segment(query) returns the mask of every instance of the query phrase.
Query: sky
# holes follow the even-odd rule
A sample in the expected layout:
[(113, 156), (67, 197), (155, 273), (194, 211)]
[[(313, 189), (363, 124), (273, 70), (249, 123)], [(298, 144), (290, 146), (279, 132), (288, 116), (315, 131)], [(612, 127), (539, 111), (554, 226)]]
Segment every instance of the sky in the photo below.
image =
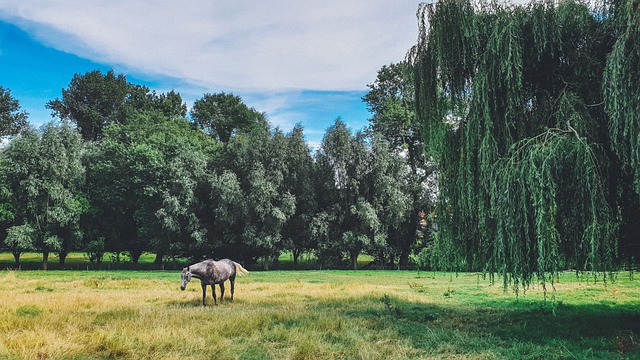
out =
[(2, 0), (0, 4), (0, 85), (11, 90), (11, 94), (29, 114), (29, 121), (36, 126), (54, 120), (44, 104), (62, 95), (60, 91), (68, 86), (74, 74), (81, 74), (98, 69), (105, 73), (111, 69), (126, 76), (129, 82), (144, 85), (158, 92), (178, 91), (189, 107), (206, 93), (226, 92), (240, 96), (247, 105), (267, 114), (270, 124), (288, 133), (296, 123), (302, 123), (308, 143), (316, 148), (328, 127), (340, 116), (354, 132), (366, 126), (371, 115), (361, 99), (383, 65), (400, 62), (417, 39), (416, 11), (420, 1), (390, 0), (331, 0), (315, 1), (281, 0), (268, 1), (258, 0), (240, 1), (218, 0), (189, 1), (71, 0)]

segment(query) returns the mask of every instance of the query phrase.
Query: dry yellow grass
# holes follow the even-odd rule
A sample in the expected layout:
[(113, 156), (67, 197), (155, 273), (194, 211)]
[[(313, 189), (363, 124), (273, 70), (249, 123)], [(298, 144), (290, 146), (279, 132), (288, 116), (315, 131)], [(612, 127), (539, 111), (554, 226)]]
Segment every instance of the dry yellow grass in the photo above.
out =
[[(201, 289), (197, 279), (189, 284), (186, 292), (179, 291), (179, 272), (8, 272), (0, 272), (0, 359), (97, 359), (112, 358), (135, 359), (355, 359), (465, 358), (490, 359), (508, 358), (513, 354), (544, 352), (550, 349), (548, 345), (531, 344), (517, 345), (507, 343), (496, 327), (513, 324), (509, 318), (512, 308), (528, 314), (533, 309), (541, 312), (535, 316), (547, 317), (541, 289), (533, 288), (516, 302), (514, 295), (473, 276), (465, 275), (457, 278), (444, 274), (418, 274), (409, 272), (356, 272), (322, 271), (296, 272), (256, 272), (237, 278), (235, 301), (214, 306), (211, 297), (206, 308), (201, 306)], [(559, 294), (574, 292), (561, 303), (566, 307), (576, 298), (586, 293), (593, 302), (616, 301), (623, 306), (640, 303), (636, 282), (620, 283), (618, 287), (569, 282), (565, 284), (557, 284)], [(607, 353), (617, 354), (612, 343)]]
[(403, 354), (411, 357), (411, 347), (385, 328), (374, 332), (375, 338), (369, 337), (369, 328), (377, 326), (366, 319), (348, 319), (331, 312), (310, 312), (309, 307), (365, 296), (382, 296), (382, 288), (373, 285), (305, 283), (301, 281), (274, 283), (254, 281), (267, 278), (267, 273), (237, 279), (236, 302), (213, 306), (201, 307), (200, 287), (197, 280), (189, 285), (186, 292), (179, 292), (179, 274), (156, 273), (26, 272), (5, 272), (0, 275), (0, 331), (4, 335), (0, 343), (0, 357), (30, 359), (53, 358), (122, 358), (187, 359), (263, 357), (284, 358), (327, 358), (340, 355), (340, 347), (325, 346), (323, 338), (334, 337), (347, 344), (350, 352), (356, 347), (361, 358), (382, 358), (382, 354)]

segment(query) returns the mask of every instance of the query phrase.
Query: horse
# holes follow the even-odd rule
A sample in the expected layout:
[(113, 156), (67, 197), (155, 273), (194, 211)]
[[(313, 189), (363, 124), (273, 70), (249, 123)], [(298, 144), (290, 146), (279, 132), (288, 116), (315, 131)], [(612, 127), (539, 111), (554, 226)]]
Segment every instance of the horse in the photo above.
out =
[(182, 282), (180, 287), (183, 292), (188, 282), (194, 277), (200, 279), (202, 288), (202, 296), (203, 306), (206, 306), (206, 287), (210, 284), (215, 305), (217, 305), (215, 288), (215, 284), (219, 284), (221, 292), (221, 301), (224, 301), (224, 281), (229, 279), (231, 287), (231, 299), (233, 302), (234, 289), (234, 285), (236, 274), (245, 274), (250, 273), (239, 264), (229, 259), (223, 259), (219, 261), (206, 260), (183, 268), (182, 275)]

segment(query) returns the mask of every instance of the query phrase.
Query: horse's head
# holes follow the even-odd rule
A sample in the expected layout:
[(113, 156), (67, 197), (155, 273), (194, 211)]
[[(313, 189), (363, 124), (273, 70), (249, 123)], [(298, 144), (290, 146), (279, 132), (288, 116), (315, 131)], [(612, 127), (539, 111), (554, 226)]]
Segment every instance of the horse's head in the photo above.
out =
[(184, 291), (188, 282), (191, 280), (192, 275), (190, 271), (189, 267), (183, 268), (183, 269), (181, 277), (182, 280), (181, 285), (180, 287), (182, 291)]

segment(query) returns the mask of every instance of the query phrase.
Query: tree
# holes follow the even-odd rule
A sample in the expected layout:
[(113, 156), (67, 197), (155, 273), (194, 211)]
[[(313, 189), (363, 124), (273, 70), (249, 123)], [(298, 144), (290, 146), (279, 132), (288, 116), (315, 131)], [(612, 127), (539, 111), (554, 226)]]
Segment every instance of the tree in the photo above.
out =
[(314, 184), (315, 172), (315, 167), (310, 150), (304, 139), (303, 127), (298, 123), (287, 136), (286, 141), (285, 161), (286, 165), (286, 174), (283, 180), (283, 188), (295, 198), (295, 212), (283, 226), (282, 235), (287, 248), (292, 251), (294, 262), (294, 268), (298, 269), (299, 258), (304, 252), (312, 250), (317, 244), (312, 235), (310, 225), (317, 211), (316, 193)]
[(230, 169), (236, 174), (243, 192), (245, 215), (241, 237), (246, 252), (254, 257), (260, 257), (264, 259), (264, 265), (267, 270), (272, 259), (277, 257), (286, 246), (282, 234), (282, 228), (295, 212), (295, 198), (285, 186), (284, 179), (287, 174), (286, 151), (287, 142), (283, 133), (277, 129), (272, 132), (267, 128), (256, 127), (250, 132), (234, 137), (226, 148), (227, 155), (235, 161), (229, 161)]
[(268, 270), (272, 258), (276, 258), (285, 247), (283, 241), (281, 230), (286, 221), (292, 216), (295, 210), (295, 198), (288, 192), (282, 193), (278, 191), (282, 178), (280, 174), (269, 171), (261, 164), (256, 164), (254, 169), (250, 172), (247, 182), (248, 187), (246, 194), (248, 214), (248, 220), (245, 226), (243, 236), (246, 243), (255, 252), (264, 258), (265, 269)]
[(64, 266), (64, 260), (69, 251), (75, 250), (79, 227), (80, 216), (86, 209), (86, 202), (81, 191), (85, 173), (81, 161), (84, 146), (80, 136), (67, 123), (60, 125), (49, 124), (44, 126), (40, 133), (33, 131), (27, 131), (13, 140), (1, 154), (2, 171), (7, 182), (10, 195), (10, 201), (14, 210), (14, 227), (8, 230), (14, 235), (8, 238), (15, 250), (35, 248), (43, 252), (43, 269), (47, 269), (49, 252), (59, 252), (61, 266)]
[(112, 69), (104, 75), (98, 70), (94, 70), (83, 75), (75, 74), (67, 88), (62, 90), (62, 97), (48, 102), (46, 106), (52, 110), (52, 115), (64, 120), (70, 120), (74, 122), (85, 140), (97, 140), (101, 138), (103, 129), (110, 124), (124, 122), (125, 113), (123, 107), (129, 89), (125, 75), (116, 75)]
[(165, 171), (160, 194), (161, 206), (156, 210), (155, 214), (161, 226), (153, 243), (157, 255), (156, 263), (160, 263), (164, 255), (180, 255), (184, 253), (185, 244), (203, 241), (206, 234), (198, 210), (202, 205), (203, 199), (198, 198), (199, 190), (207, 180), (206, 173), (207, 158), (204, 149), (198, 147), (193, 144), (178, 138), (175, 142), (173, 153), (164, 153), (165, 159)]
[(191, 116), (195, 123), (208, 134), (212, 137), (224, 143), (228, 143), (231, 137), (238, 132), (249, 132), (256, 126), (263, 127), (266, 122), (265, 115), (245, 105), (240, 97), (232, 94), (223, 93), (212, 94), (207, 93), (200, 99), (195, 101), (191, 112)]
[[(411, 203), (411, 209), (404, 219), (404, 225), (401, 231), (393, 236), (399, 248), (399, 260), (400, 266), (407, 266), (412, 246), (416, 243), (418, 224), (420, 220), (418, 214), (422, 211), (429, 210), (424, 207), (428, 205), (428, 198), (425, 190), (427, 178), (433, 174), (432, 164), (428, 162), (423, 143), (423, 127), (416, 114), (415, 106), (412, 68), (407, 62), (396, 64), (385, 65), (379, 71), (375, 82), (368, 85), (370, 91), (363, 97), (368, 109), (373, 115), (371, 119), (371, 131), (382, 136), (396, 153), (402, 153), (406, 157), (409, 168), (406, 190), (410, 193)], [(429, 189), (432, 193), (436, 189)]]
[(480, 270), (502, 275), (506, 287), (511, 280), (517, 292), (520, 285), (527, 286), (535, 276), (544, 284), (552, 283), (561, 268), (570, 267), (582, 270), (611, 270), (614, 257), (616, 226), (616, 191), (608, 185), (618, 175), (608, 171), (606, 122), (600, 89), (605, 62), (614, 33), (609, 26), (613, 13), (605, 13), (574, 1), (552, 2), (533, 2), (527, 7), (493, 3), (475, 6), (470, 1), (444, 0), (432, 5), (422, 5), (419, 10), (419, 40), (407, 56), (415, 70), (415, 90), (418, 115), (425, 128), (424, 142), (438, 164), (439, 198), (437, 209), (438, 234), (436, 246), (442, 264), (454, 269)]
[(117, 252), (128, 251), (135, 266), (143, 251), (154, 250), (157, 254), (156, 260), (159, 265), (165, 255), (182, 255), (190, 242), (201, 241), (204, 235), (197, 212), (200, 205), (196, 195), (204, 180), (207, 146), (206, 138), (199, 131), (195, 131), (185, 120), (172, 121), (159, 112), (135, 113), (127, 124), (114, 124), (105, 129), (103, 142), (92, 151), (87, 158), (88, 195), (95, 210), (87, 226), (99, 229), (88, 242), (104, 237), (106, 250)]
[(375, 179), (374, 174), (381, 175), (380, 168), (373, 170), (377, 166), (375, 158), (379, 155), (372, 151), (369, 140), (363, 133), (352, 134), (341, 119), (337, 119), (333, 126), (328, 129), (323, 139), (321, 147), (316, 156), (319, 167), (320, 177), (323, 182), (318, 193), (323, 194), (323, 199), (318, 199), (320, 213), (312, 224), (312, 232), (321, 238), (318, 251), (321, 258), (339, 260), (346, 255), (351, 266), (356, 270), (358, 254), (383, 247), (387, 238), (386, 229), (381, 222), (381, 207), (385, 201), (381, 192), (377, 191), (382, 179)]
[(420, 203), (415, 199), (423, 199), (426, 191), (416, 193), (415, 187), (422, 188), (421, 184), (415, 184), (407, 158), (391, 148), (389, 143), (378, 134), (374, 134), (371, 139), (370, 164), (371, 170), (369, 174), (370, 200), (379, 222), (379, 225), (373, 235), (375, 239), (369, 253), (375, 257), (383, 267), (388, 263), (393, 265), (395, 259), (399, 256), (400, 260), (399, 266), (406, 266), (408, 258), (403, 261), (404, 256), (408, 257), (411, 250), (416, 241), (416, 225), (412, 221), (418, 221), (414, 212), (424, 204)]
[(131, 120), (133, 115), (137, 112), (151, 112), (158, 111), (173, 120), (186, 117), (186, 104), (182, 102), (181, 96), (173, 90), (166, 94), (158, 94), (145, 86), (129, 83), (124, 75), (115, 75), (114, 71), (110, 70), (104, 75), (98, 69), (84, 74), (75, 74), (67, 88), (62, 90), (62, 97), (48, 102), (46, 106), (52, 110), (52, 115), (64, 120), (69, 120), (74, 122), (85, 140), (97, 140), (102, 138), (104, 129), (111, 124), (123, 124)]
[(612, 50), (608, 53), (604, 70), (602, 90), (605, 110), (609, 120), (607, 127), (610, 141), (610, 146), (617, 157), (612, 157), (611, 167), (619, 170), (619, 176), (613, 178), (612, 188), (617, 188), (620, 226), (619, 239), (619, 254), (622, 261), (629, 262), (640, 259), (640, 225), (637, 220), (640, 216), (640, 177), (640, 114), (640, 67), (640, 46), (637, 40), (640, 34), (640, 15), (637, 10), (637, 4), (631, 1), (620, 1), (611, 7), (613, 18), (611, 31), (618, 35)]
[(34, 228), (27, 224), (23, 225), (13, 226), (7, 230), (7, 235), (5, 239), (4, 244), (10, 248), (15, 260), (15, 265), (18, 269), (20, 266), (20, 257), (22, 252), (27, 251), (32, 251), (37, 250), (34, 246), (34, 240), (36, 236)]
[(215, 167), (207, 181), (207, 186), (201, 201), (203, 205), (201, 210), (203, 222), (207, 235), (202, 241), (194, 243), (189, 256), (196, 258), (210, 258), (217, 254), (222, 254), (226, 257), (237, 257), (238, 259), (251, 260), (251, 254), (247, 251), (242, 238), (247, 211), (244, 191), (241, 186), (241, 182), (235, 172), (230, 169)]
[(157, 94), (155, 90), (151, 90), (146, 86), (128, 83), (129, 94), (125, 100), (124, 107), (128, 117), (132, 116), (136, 112), (158, 112), (162, 114), (167, 118), (171, 120), (177, 120), (185, 118), (187, 113), (187, 106), (183, 101), (181, 95), (173, 90), (166, 93)]
[(25, 111), (21, 110), (18, 100), (12, 97), (10, 89), (6, 89), (0, 85), (0, 139), (6, 136), (15, 135), (27, 127), (27, 121), (28, 115)]
[(358, 181), (350, 177), (355, 174), (350, 170), (354, 168), (355, 163), (360, 157), (353, 153), (358, 149), (355, 145), (355, 140), (343, 120), (338, 118), (332, 126), (326, 131), (319, 150), (316, 154), (316, 161), (319, 165), (320, 171), (324, 173), (322, 177), (323, 182), (318, 193), (325, 194), (319, 203), (321, 214), (318, 218), (330, 222), (324, 226), (315, 223), (316, 228), (326, 228), (326, 234), (323, 234), (324, 239), (319, 245), (317, 251), (319, 260), (342, 261), (345, 253), (350, 251), (344, 246), (346, 241), (351, 240), (351, 253), (354, 253), (363, 246), (355, 241), (362, 239), (354, 236), (344, 237), (345, 233), (352, 230), (352, 224), (349, 224), (349, 220), (352, 215), (350, 208), (356, 203), (358, 196)]

